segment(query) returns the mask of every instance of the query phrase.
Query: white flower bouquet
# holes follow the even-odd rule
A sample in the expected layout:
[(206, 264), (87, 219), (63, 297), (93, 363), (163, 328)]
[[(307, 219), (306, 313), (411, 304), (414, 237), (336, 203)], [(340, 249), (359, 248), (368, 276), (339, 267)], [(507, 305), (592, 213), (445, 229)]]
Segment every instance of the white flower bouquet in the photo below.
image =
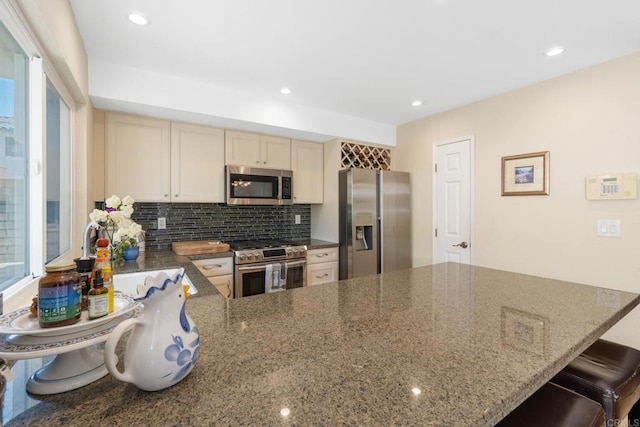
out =
[(130, 247), (136, 246), (142, 233), (142, 227), (131, 219), (134, 210), (133, 205), (135, 201), (129, 195), (121, 199), (117, 196), (113, 195), (105, 200), (106, 210), (94, 209), (89, 216), (92, 223), (95, 228), (104, 232), (110, 241), (113, 259), (116, 265), (122, 263), (123, 259), (123, 251)]

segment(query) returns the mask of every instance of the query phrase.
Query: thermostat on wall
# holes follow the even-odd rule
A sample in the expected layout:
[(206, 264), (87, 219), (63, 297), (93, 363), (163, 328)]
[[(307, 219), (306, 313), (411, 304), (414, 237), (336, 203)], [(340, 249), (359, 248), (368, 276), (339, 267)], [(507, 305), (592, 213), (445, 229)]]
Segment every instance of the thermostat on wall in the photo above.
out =
[(608, 175), (592, 176), (586, 178), (586, 200), (610, 200), (637, 199), (637, 174), (612, 174)]

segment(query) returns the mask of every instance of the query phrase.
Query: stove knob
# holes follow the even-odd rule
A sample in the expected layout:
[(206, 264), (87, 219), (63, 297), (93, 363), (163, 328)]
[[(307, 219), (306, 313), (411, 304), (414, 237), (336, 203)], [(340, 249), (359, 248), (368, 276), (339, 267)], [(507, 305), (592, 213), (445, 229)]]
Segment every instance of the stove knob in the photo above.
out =
[(247, 256), (248, 259), (252, 259), (254, 256), (254, 254), (252, 253), (248, 253)]
[(246, 256), (245, 254), (240, 254), (239, 256), (238, 254), (238, 259), (242, 261), (243, 260), (247, 257)]

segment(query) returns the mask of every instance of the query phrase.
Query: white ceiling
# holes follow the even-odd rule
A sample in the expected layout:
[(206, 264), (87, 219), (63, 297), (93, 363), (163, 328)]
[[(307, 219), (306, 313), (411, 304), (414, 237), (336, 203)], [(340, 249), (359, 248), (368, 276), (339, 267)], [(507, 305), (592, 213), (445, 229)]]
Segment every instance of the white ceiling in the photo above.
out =
[[(291, 129), (318, 141), (336, 136), (394, 144), (397, 125), (619, 57), (640, 50), (640, 0), (546, 0), (526, 1), (500, 0), (340, 0), (70, 0), (90, 59), (90, 93), (96, 107), (135, 112), (163, 112), (167, 117), (220, 124), (225, 120), (232, 120), (236, 128), (259, 126)], [(139, 11), (152, 21), (147, 27), (134, 26), (125, 18), (128, 11)], [(566, 47), (564, 55), (546, 58), (544, 52), (557, 44)], [(284, 96), (278, 91), (286, 85), (294, 92)], [(424, 100), (421, 107), (410, 106), (414, 99)]]

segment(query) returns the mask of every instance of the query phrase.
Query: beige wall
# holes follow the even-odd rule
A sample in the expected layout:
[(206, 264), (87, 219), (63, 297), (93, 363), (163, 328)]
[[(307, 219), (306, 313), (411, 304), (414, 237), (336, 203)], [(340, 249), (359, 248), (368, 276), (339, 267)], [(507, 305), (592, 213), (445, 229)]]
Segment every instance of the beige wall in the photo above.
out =
[[(434, 143), (471, 135), (475, 136), (475, 237), (470, 238), (475, 247), (475, 264), (483, 266), (573, 281), (610, 288), (640, 292), (640, 200), (620, 201), (586, 201), (584, 193), (585, 176), (607, 173), (640, 172), (640, 53), (629, 56), (460, 108), (400, 126), (395, 160), (397, 168), (412, 172), (413, 192), (414, 265), (423, 265), (432, 261), (432, 147)], [(550, 196), (500, 197), (501, 156), (550, 150), (551, 192)], [(634, 333), (640, 321), (640, 308), (621, 322), (607, 337), (640, 347), (640, 334)], [(621, 219), (621, 238), (596, 237), (596, 219)]]
[(46, 60), (52, 64), (55, 71), (75, 102), (73, 129), (74, 144), (73, 148), (74, 164), (73, 236), (72, 241), (75, 255), (79, 253), (81, 245), (81, 233), (88, 220), (88, 213), (93, 203), (93, 176), (89, 159), (93, 159), (93, 110), (88, 93), (88, 64), (87, 55), (68, 0), (21, 0), (18, 4), (46, 54)]

